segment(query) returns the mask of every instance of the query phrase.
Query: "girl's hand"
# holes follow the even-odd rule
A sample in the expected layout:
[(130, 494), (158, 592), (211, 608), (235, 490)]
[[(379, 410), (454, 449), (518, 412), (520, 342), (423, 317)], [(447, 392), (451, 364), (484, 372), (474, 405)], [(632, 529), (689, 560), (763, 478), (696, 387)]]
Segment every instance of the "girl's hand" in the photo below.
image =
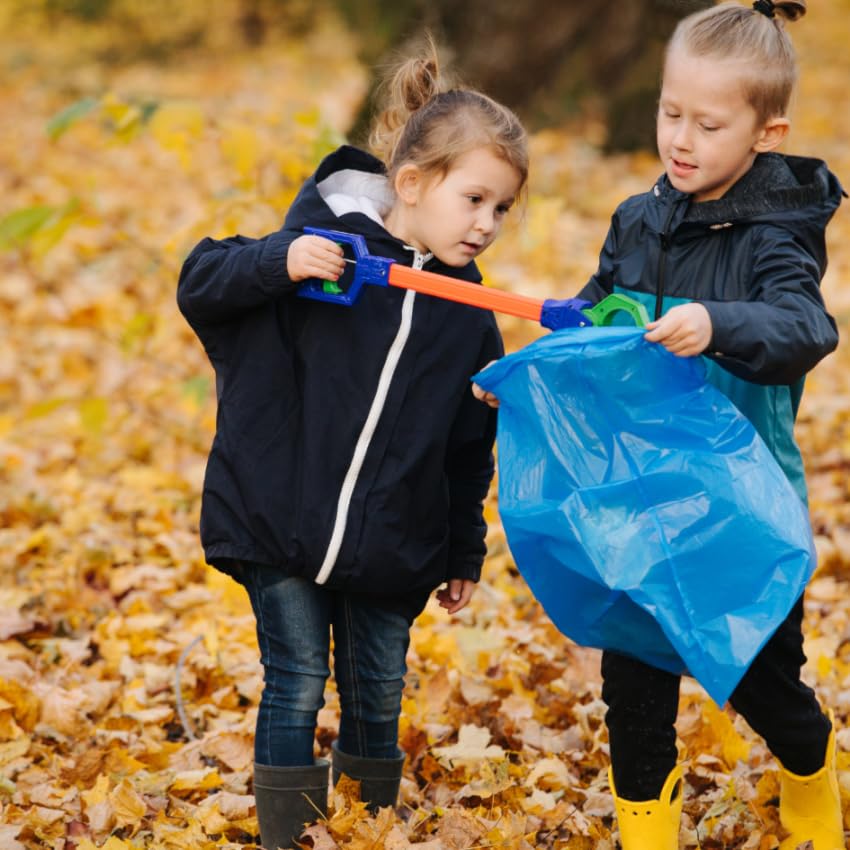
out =
[[(485, 403), (493, 408), (498, 408), (500, 404), (499, 399), (492, 393), (485, 390), (477, 384), (473, 382), (472, 387), (472, 392), (475, 398)], [(489, 367), (494, 361), (490, 361), (484, 368)]]
[(466, 606), (469, 602), (475, 589), (475, 582), (469, 579), (450, 579), (447, 583), (447, 587), (437, 591), (436, 596), (439, 601), (440, 606), (446, 609), (450, 615), (459, 611)]
[(645, 336), (646, 341), (661, 343), (669, 352), (682, 357), (696, 356), (704, 352), (710, 343), (713, 331), (710, 315), (704, 305), (695, 302), (674, 306), (657, 321), (650, 322), (646, 327), (648, 331)]
[(291, 281), (296, 282), (311, 278), (336, 281), (342, 274), (345, 267), (343, 250), (338, 244), (328, 239), (314, 235), (303, 235), (295, 239), (289, 246), (287, 257), (287, 273)]
[(490, 392), (485, 390), (477, 384), (473, 383), (472, 386), (472, 391), (475, 398), (485, 403), (493, 408), (498, 408), (500, 405), (500, 401), (495, 395)]

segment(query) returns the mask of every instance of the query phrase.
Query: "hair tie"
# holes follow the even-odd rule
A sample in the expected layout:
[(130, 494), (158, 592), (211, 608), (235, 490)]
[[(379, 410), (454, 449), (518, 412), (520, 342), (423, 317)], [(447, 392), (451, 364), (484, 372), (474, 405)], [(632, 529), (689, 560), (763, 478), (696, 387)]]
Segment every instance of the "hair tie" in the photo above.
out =
[(753, 4), (753, 9), (763, 14), (767, 17), (773, 19), (775, 16), (775, 6), (773, 0), (756, 0)]

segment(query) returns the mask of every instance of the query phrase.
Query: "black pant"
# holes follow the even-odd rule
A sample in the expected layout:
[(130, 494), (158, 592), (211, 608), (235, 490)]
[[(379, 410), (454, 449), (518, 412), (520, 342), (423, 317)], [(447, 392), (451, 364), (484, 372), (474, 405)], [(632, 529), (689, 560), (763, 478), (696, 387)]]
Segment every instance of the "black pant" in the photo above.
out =
[[(606, 722), (609, 733), (611, 761), (618, 797), (633, 801), (656, 799), (677, 759), (675, 723), (678, 709), (680, 677), (619, 654), (605, 650), (602, 657), (603, 699), (608, 707)], [(811, 775), (823, 766), (830, 726), (812, 690), (800, 681), (800, 670), (805, 661), (802, 632), (803, 602), (802, 596), (781, 625), (756, 657), (730, 698), (731, 705), (765, 741), (768, 748), (787, 770), (800, 775)]]

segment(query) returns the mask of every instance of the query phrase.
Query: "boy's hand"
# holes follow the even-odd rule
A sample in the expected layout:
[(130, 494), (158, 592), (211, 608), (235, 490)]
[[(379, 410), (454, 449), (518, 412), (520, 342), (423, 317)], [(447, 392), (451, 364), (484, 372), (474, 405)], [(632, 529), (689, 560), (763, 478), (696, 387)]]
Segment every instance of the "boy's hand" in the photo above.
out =
[(447, 583), (447, 587), (437, 591), (436, 596), (439, 601), (440, 606), (446, 609), (449, 614), (453, 614), (465, 607), (469, 602), (475, 589), (475, 582), (469, 579), (450, 579)]
[(706, 308), (700, 303), (693, 302), (673, 307), (658, 320), (647, 324), (646, 340), (660, 343), (669, 351), (677, 356), (686, 357), (699, 355), (709, 346), (713, 332), (710, 316)]
[(303, 235), (295, 239), (289, 246), (287, 257), (287, 273), (291, 281), (296, 282), (311, 278), (335, 281), (339, 279), (345, 267), (343, 250), (338, 244), (328, 239), (314, 235)]

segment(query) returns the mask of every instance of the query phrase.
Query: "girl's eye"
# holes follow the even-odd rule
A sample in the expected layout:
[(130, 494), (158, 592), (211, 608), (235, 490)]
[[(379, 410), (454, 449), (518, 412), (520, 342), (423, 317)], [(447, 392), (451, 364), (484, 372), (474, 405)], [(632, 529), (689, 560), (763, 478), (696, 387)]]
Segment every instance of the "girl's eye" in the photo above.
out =
[(506, 204), (498, 205), (496, 209), (497, 214), (501, 216), (507, 215), (511, 208), (511, 206)]
[(477, 204), (481, 202), (482, 198), (480, 195), (476, 195), (472, 194), (467, 196), (468, 200), (473, 204)]
[(710, 133), (715, 131), (719, 129), (720, 128), (714, 125), (708, 125), (704, 124), (700, 126), (702, 130)]

